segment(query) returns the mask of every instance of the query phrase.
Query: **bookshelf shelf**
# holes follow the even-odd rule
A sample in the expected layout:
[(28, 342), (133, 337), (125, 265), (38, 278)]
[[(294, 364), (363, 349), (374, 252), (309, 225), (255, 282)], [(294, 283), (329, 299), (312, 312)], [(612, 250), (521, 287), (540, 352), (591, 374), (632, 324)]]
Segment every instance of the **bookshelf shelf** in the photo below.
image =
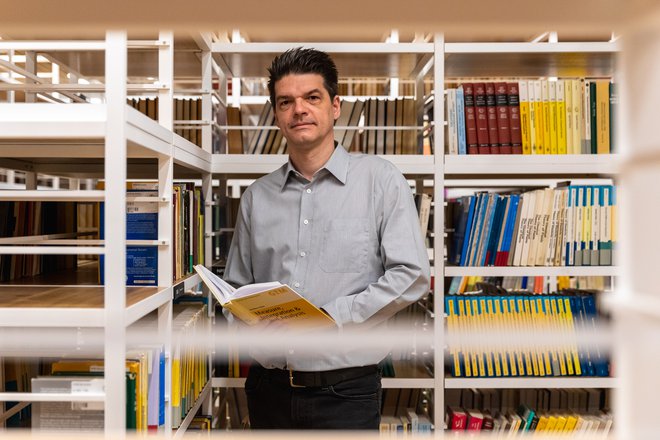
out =
[(106, 394), (100, 393), (70, 394), (71, 393), (34, 393), (4, 392), (0, 394), (0, 402), (6, 402), (10, 401), (15, 402), (103, 402)]
[[(0, 289), (0, 324), (5, 327), (104, 327), (104, 286), (26, 286), (20, 285), (10, 286), (2, 285)], [(171, 299), (171, 288), (137, 287), (126, 287), (126, 303), (127, 325), (146, 315)]]
[(611, 77), (615, 69), (614, 55), (621, 49), (617, 42), (586, 42), (584, 43), (445, 43), (445, 78), (481, 77), (506, 77), (521, 78), (554, 76), (559, 77)]
[(617, 379), (609, 377), (567, 377), (547, 378), (539, 377), (537, 378), (445, 378), (445, 389), (452, 389), (477, 388), (617, 388)]
[(490, 276), (494, 277), (503, 276), (604, 276), (618, 276), (621, 272), (620, 267), (614, 266), (580, 266), (558, 267), (538, 267), (534, 266), (524, 267), (462, 267), (448, 266), (444, 268), (444, 276)]
[(618, 174), (621, 162), (619, 154), (611, 155), (444, 155), (445, 176), (457, 175), (461, 177), (468, 175), (478, 178), (482, 176), (490, 177), (499, 175), (512, 176), (524, 175), (543, 176), (568, 176), (572, 177), (589, 176), (610, 176)]
[[(432, 378), (382, 378), (382, 387), (386, 389), (389, 388), (434, 388), (435, 384), (435, 380)], [(219, 387), (222, 388), (243, 388), (245, 383), (245, 378), (236, 378), (214, 377), (212, 381), (212, 386), (215, 388)]]
[(415, 78), (419, 72), (425, 68), (432, 58), (434, 47), (433, 43), (326, 43), (285, 42), (281, 43), (213, 43), (212, 50), (214, 59), (223, 71), (233, 77), (262, 77), (266, 75), (265, 66), (269, 65), (274, 56), (291, 48), (300, 47), (313, 47), (330, 53), (333, 57), (342, 76), (353, 77), (382, 77)]

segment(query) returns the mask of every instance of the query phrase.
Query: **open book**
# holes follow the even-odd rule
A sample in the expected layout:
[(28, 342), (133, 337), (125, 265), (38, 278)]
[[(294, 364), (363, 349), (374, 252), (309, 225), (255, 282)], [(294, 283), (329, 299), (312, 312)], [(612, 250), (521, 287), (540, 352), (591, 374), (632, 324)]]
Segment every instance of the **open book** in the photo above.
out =
[(284, 321), (288, 325), (295, 327), (313, 328), (336, 327), (334, 320), (287, 285), (276, 282), (252, 284), (236, 289), (202, 265), (195, 265), (195, 269), (203, 281), (221, 305), (231, 311), (232, 314), (249, 325), (253, 325), (263, 320), (272, 321)]

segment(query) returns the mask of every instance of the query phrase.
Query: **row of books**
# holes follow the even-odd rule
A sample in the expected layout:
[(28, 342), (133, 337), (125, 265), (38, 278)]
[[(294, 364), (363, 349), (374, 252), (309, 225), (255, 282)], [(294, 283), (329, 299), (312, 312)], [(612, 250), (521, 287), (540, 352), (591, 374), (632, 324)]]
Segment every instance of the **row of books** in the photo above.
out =
[[(200, 189), (192, 182), (178, 182), (173, 184), (172, 202), (173, 206), (172, 216), (173, 234), (172, 240), (173, 252), (173, 279), (177, 280), (192, 273), (194, 264), (204, 264), (204, 201)], [(154, 198), (154, 202), (128, 200), (126, 222), (127, 240), (158, 240), (158, 204), (155, 200), (158, 196), (158, 184), (154, 182), (127, 182), (127, 197)], [(158, 247), (154, 245), (128, 245), (126, 249), (127, 255), (126, 259), (127, 285), (158, 286)], [(101, 239), (104, 235), (104, 204), (101, 202), (99, 215)], [(104, 281), (104, 257), (101, 255), (99, 269), (101, 285)], [(98, 188), (103, 189), (103, 182), (99, 182)]]
[(448, 288), (445, 294), (461, 294), (470, 292), (492, 294), (506, 294), (512, 292), (523, 292), (540, 294), (575, 289), (597, 291), (603, 291), (610, 288), (610, 278), (599, 276), (592, 277), (580, 276), (549, 276), (517, 277), (513, 276), (501, 277), (466, 276), (452, 278), (447, 284)]
[(428, 393), (426, 390), (405, 388), (399, 389), (383, 389), (381, 416), (381, 420), (379, 430), (381, 434), (424, 433), (429, 433), (434, 429), (429, 416)]
[(608, 154), (612, 152), (612, 116), (616, 110), (611, 106), (616, 105), (615, 86), (609, 80), (569, 79), (553, 80), (525, 80), (510, 82), (467, 82), (447, 90), (447, 154)]
[(502, 195), (495, 193), (481, 192), (448, 202), (456, 204), (449, 227), (453, 232), (449, 245), (448, 257), (449, 263), (462, 266), (585, 266), (612, 265), (617, 238), (615, 188), (611, 185), (569, 185), (560, 187), (541, 189), (527, 192)]
[[(523, 294), (502, 296), (475, 294), (445, 296), (445, 308), (447, 317), (448, 347), (451, 376), (456, 377), (574, 376), (594, 376), (607, 377), (610, 373), (610, 364), (606, 354), (596, 347), (578, 342), (576, 336), (579, 331), (585, 335), (594, 330), (598, 319), (595, 295), (584, 292), (576, 293), (535, 295)], [(538, 343), (506, 342), (503, 337), (500, 344), (478, 343), (480, 336), (492, 331), (507, 335), (527, 335), (529, 331), (539, 339)], [(545, 341), (556, 333), (560, 335), (560, 340)]]
[(179, 427), (181, 423), (196, 401), (205, 386), (210, 379), (209, 375), (208, 354), (211, 348), (205, 349), (198, 343), (203, 336), (208, 334), (209, 324), (208, 309), (204, 299), (196, 298), (187, 300), (182, 297), (184, 301), (174, 305), (172, 323), (173, 333), (172, 344), (172, 394), (171, 398), (172, 414), (172, 424), (173, 428)]
[(598, 434), (606, 437), (612, 427), (612, 418), (609, 408), (609, 391), (601, 389), (526, 389), (520, 390), (464, 389), (464, 390), (446, 390), (446, 428), (452, 431), (487, 431), (494, 435), (506, 437), (518, 433), (569, 434)]
[(500, 389), (482, 388), (466, 388), (462, 389), (445, 389), (445, 405), (454, 407), (473, 408), (479, 411), (494, 414), (515, 411), (521, 404), (537, 409), (541, 412), (573, 412), (594, 415), (598, 414), (602, 411), (609, 411), (611, 393), (609, 389), (595, 388), (573, 388), (569, 389), (557, 388), (523, 388), (519, 389), (509, 388)]
[[(171, 380), (172, 390), (171, 399), (173, 427), (178, 427), (209, 379), (206, 350), (201, 350), (194, 342), (207, 327), (208, 319), (205, 303), (174, 304), (172, 326), (173, 341)], [(165, 351), (162, 345), (155, 343), (134, 347), (126, 353), (126, 423), (127, 429), (143, 432), (156, 430), (164, 426), (166, 402), (165, 383), (167, 377)], [(69, 359), (55, 361), (50, 364), (49, 374), (31, 378), (32, 392), (77, 394), (86, 393), (102, 393), (105, 387), (104, 374), (104, 361), (96, 359), (88, 360)], [(36, 430), (74, 430), (87, 431), (104, 429), (103, 402), (42, 402), (34, 405), (31, 427)], [(141, 328), (156, 327), (158, 317), (153, 313), (136, 324)]]
[[(418, 126), (414, 98), (371, 98), (366, 100), (358, 99), (345, 99), (341, 101), (341, 113), (335, 124), (335, 140), (351, 151), (369, 154), (418, 154), (416, 127)], [(227, 134), (228, 154), (286, 154), (286, 141), (279, 130), (274, 126), (275, 118), (272, 106), (268, 101), (264, 106), (256, 122), (256, 128), (252, 130), (229, 129)], [(226, 107), (227, 126), (242, 126), (245, 118), (238, 107)]]
[[(11, 201), (9, 202), (0, 202), (0, 237), (11, 238), (33, 236), (37, 242), (37, 236), (57, 234), (57, 238), (77, 238), (76, 221), (77, 215), (75, 202), (39, 202)], [(45, 272), (54, 272), (65, 269), (71, 269), (76, 267), (76, 256), (63, 257), (48, 255), (0, 255), (0, 281), (13, 281), (22, 277), (38, 275)]]
[(598, 435), (606, 438), (612, 428), (613, 419), (611, 413), (604, 413), (597, 415), (587, 415), (571, 413), (537, 413), (530, 407), (523, 405), (516, 411), (493, 416), (488, 413), (483, 413), (477, 410), (449, 407), (447, 413), (447, 425), (449, 430), (456, 431), (488, 432), (497, 438), (510, 436), (518, 433), (556, 435)]
[[(173, 120), (183, 122), (175, 124), (174, 132), (187, 140), (200, 147), (202, 146), (201, 128), (194, 127), (185, 125), (185, 121), (197, 121), (202, 119), (202, 99), (194, 97), (186, 98), (174, 98), (173, 107)], [(152, 98), (130, 98), (127, 100), (129, 105), (136, 109), (147, 116), (157, 121), (159, 116), (158, 109), (158, 97)], [(178, 125), (186, 128), (176, 128)]]

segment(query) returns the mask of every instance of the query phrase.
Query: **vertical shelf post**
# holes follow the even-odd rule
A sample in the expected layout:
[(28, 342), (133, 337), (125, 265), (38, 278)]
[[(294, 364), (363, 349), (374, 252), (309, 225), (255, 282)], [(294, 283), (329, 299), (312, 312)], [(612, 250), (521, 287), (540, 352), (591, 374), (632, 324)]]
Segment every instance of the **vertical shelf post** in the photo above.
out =
[(434, 222), (433, 226), (434, 236), (434, 289), (433, 293), (434, 305), (434, 377), (435, 381), (434, 396), (434, 410), (433, 419), (436, 431), (442, 431), (444, 416), (444, 304), (444, 211), (444, 119), (444, 58), (444, 34), (436, 33), (434, 40), (434, 61), (433, 65), (434, 97), (434, 125), (433, 129), (434, 143)]
[(114, 238), (105, 242), (105, 285), (104, 289), (105, 323), (105, 397), (104, 425), (107, 435), (117, 439), (125, 436), (126, 422), (126, 388), (125, 384), (126, 342), (126, 195), (127, 153), (126, 126), (127, 37), (126, 31), (107, 31), (106, 38), (105, 67), (107, 114), (107, 124), (105, 138), (105, 153), (104, 176), (106, 180), (104, 221), (106, 237)]

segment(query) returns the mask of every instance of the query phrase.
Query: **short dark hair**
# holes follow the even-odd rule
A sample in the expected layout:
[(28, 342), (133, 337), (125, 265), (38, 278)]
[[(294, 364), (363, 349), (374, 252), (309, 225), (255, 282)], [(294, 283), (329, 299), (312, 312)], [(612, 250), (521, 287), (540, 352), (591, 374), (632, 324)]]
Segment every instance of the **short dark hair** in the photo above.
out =
[(321, 75), (324, 81), (324, 86), (332, 100), (338, 93), (338, 72), (335, 64), (331, 57), (326, 53), (315, 49), (298, 47), (290, 49), (274, 58), (268, 70), (269, 74), (268, 88), (270, 96), (271, 102), (275, 107), (275, 83), (288, 74), (304, 74), (313, 73)]

